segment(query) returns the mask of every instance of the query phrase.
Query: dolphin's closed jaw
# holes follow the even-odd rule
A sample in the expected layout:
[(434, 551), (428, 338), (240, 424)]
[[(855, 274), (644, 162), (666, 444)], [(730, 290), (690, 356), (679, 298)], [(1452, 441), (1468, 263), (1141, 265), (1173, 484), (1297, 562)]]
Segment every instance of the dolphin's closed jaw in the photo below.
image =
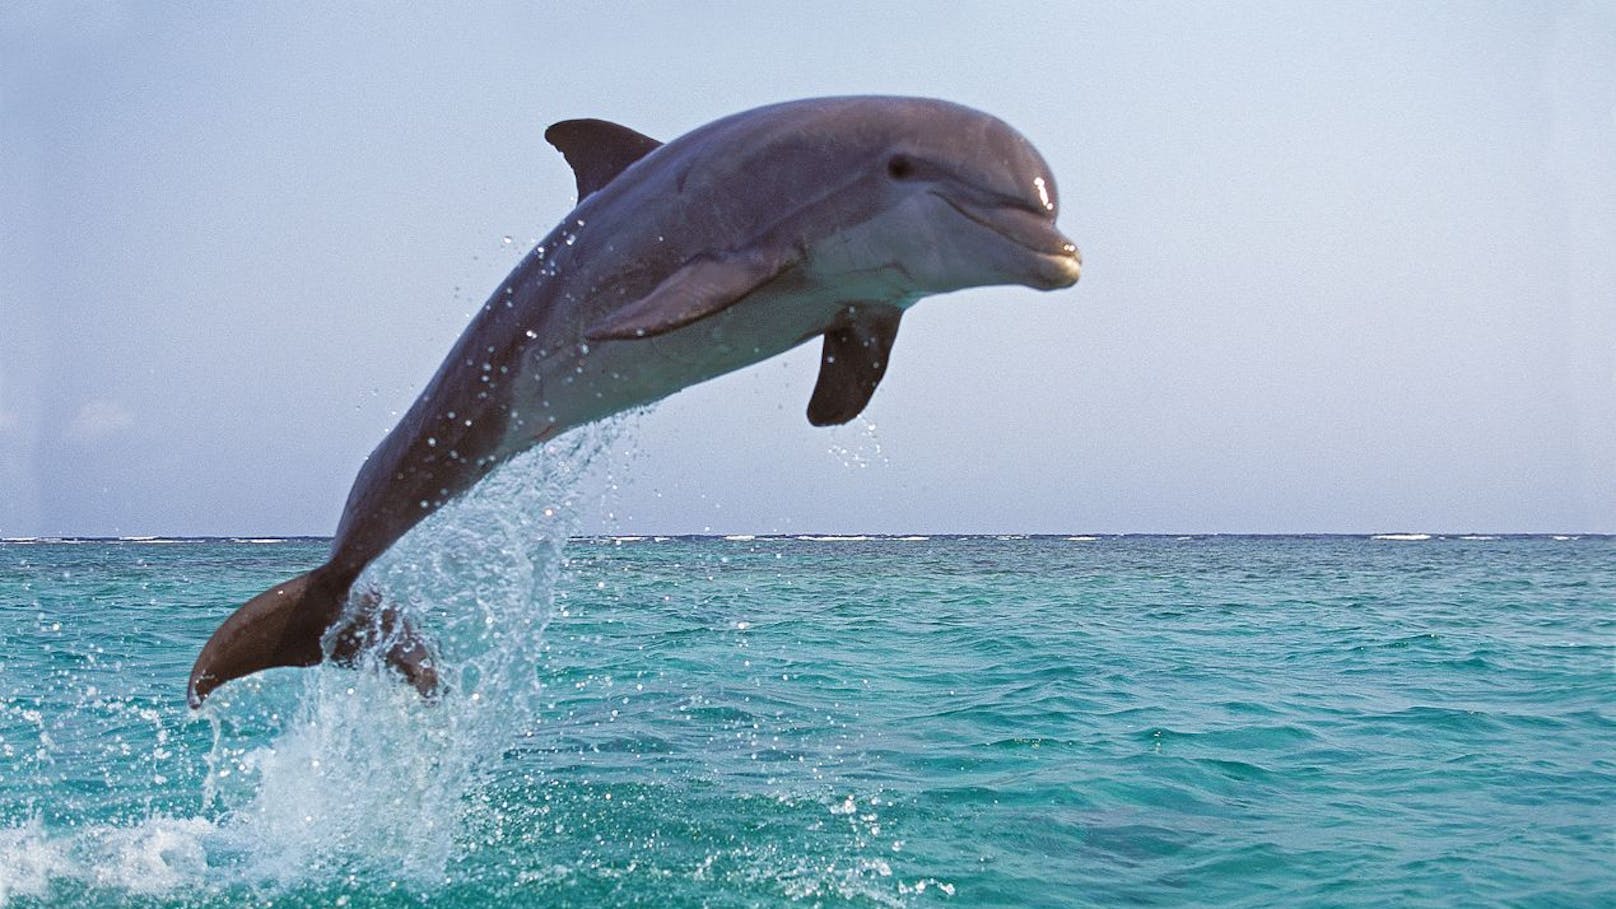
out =
[(1068, 245), (1069, 255), (1045, 258), (1049, 265), (1047, 282), (1041, 285), (1039, 289), (1054, 290), (1070, 287), (1077, 283), (1081, 275), (1081, 256), (1075, 245)]
[(1072, 286), (1078, 281), (1081, 271), (1081, 256), (1075, 244), (1056, 229), (1047, 215), (1035, 212), (1014, 204), (983, 204), (961, 201), (941, 192), (934, 193), (964, 217), (1034, 254), (1034, 279), (1026, 283), (1041, 289), (1053, 290)]

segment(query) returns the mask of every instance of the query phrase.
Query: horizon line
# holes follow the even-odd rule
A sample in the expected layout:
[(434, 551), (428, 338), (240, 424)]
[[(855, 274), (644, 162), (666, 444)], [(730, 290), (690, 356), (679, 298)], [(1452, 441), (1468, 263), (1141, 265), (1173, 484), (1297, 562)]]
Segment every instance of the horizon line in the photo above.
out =
[[(1136, 537), (1173, 539), (1228, 538), (1334, 538), (1416, 542), (1442, 540), (1481, 541), (1509, 538), (1571, 539), (1616, 537), (1616, 532), (1594, 531), (1431, 531), (1254, 531), (1206, 531), (974, 532), (888, 532), (836, 531), (748, 532), (655, 532), (623, 531), (569, 534), (568, 541), (631, 541), (676, 539), (739, 542), (774, 540), (816, 541), (917, 541), (937, 539), (1037, 539), (1082, 541)], [(115, 543), (213, 542), (262, 543), (305, 541), (330, 542), (332, 534), (287, 534), (64, 535), (0, 536), (0, 544), (111, 542)]]

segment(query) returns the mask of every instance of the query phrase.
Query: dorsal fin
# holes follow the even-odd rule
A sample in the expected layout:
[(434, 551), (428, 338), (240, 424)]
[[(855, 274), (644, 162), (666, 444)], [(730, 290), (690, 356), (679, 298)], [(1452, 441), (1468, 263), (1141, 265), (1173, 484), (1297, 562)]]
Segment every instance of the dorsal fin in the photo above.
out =
[(660, 146), (660, 142), (621, 125), (598, 119), (574, 119), (555, 123), (546, 130), (544, 138), (560, 151), (575, 173), (579, 201), (606, 185), (631, 165)]
[(851, 306), (825, 334), (819, 376), (807, 411), (809, 422), (816, 426), (841, 425), (851, 420), (864, 410), (885, 373), (902, 315), (902, 309), (884, 305)]

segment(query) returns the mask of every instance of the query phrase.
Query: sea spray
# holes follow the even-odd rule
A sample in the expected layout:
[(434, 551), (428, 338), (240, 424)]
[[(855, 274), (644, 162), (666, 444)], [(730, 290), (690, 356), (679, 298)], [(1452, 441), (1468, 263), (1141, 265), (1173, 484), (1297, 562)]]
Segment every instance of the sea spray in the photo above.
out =
[(409, 617), (432, 642), (441, 683), (437, 696), (425, 700), (381, 665), (379, 651), (361, 658), (358, 672), (326, 665), (301, 673), (295, 702), (277, 701), (266, 685), (250, 686), (243, 701), (257, 699), (252, 687), (267, 695), (216, 738), (208, 785), (224, 812), (220, 827), (246, 878), (281, 882), (379, 876), (426, 888), (441, 882), (456, 849), (456, 835), (481, 786), (497, 773), (501, 756), (541, 723), (538, 674), (544, 630), (550, 618), (564, 567), (563, 546), (577, 528), (590, 489), (584, 474), (617, 434), (618, 421), (582, 428), (514, 459), (462, 499), (433, 516), (369, 567), (353, 586), (358, 595), (374, 594)]

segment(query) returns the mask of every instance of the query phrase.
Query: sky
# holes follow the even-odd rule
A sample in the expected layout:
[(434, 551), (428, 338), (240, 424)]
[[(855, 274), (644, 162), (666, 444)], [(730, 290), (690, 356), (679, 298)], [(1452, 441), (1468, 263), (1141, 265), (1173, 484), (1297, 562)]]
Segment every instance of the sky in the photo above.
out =
[(907, 315), (886, 379), (863, 418), (836, 430), (810, 428), (803, 414), (817, 367), (817, 344), (686, 391), (628, 422), (607, 464), (615, 490), (582, 518), (585, 529), (627, 533), (966, 532), (1616, 532), (1616, 8), (1601, 3), (1421, 3), (1033, 4), (995, 3), (475, 4), (9, 4), (0, 9), (0, 536), (331, 534), (358, 466), (425, 384), (482, 299), (574, 203), (572, 174), (541, 134), (556, 119), (602, 116), (666, 140), (723, 115), (780, 100), (841, 93), (945, 97), (1001, 116), (1042, 150), (1061, 189), (1060, 226), (1084, 251), (1084, 278), (1072, 290), (978, 289), (924, 300)]

